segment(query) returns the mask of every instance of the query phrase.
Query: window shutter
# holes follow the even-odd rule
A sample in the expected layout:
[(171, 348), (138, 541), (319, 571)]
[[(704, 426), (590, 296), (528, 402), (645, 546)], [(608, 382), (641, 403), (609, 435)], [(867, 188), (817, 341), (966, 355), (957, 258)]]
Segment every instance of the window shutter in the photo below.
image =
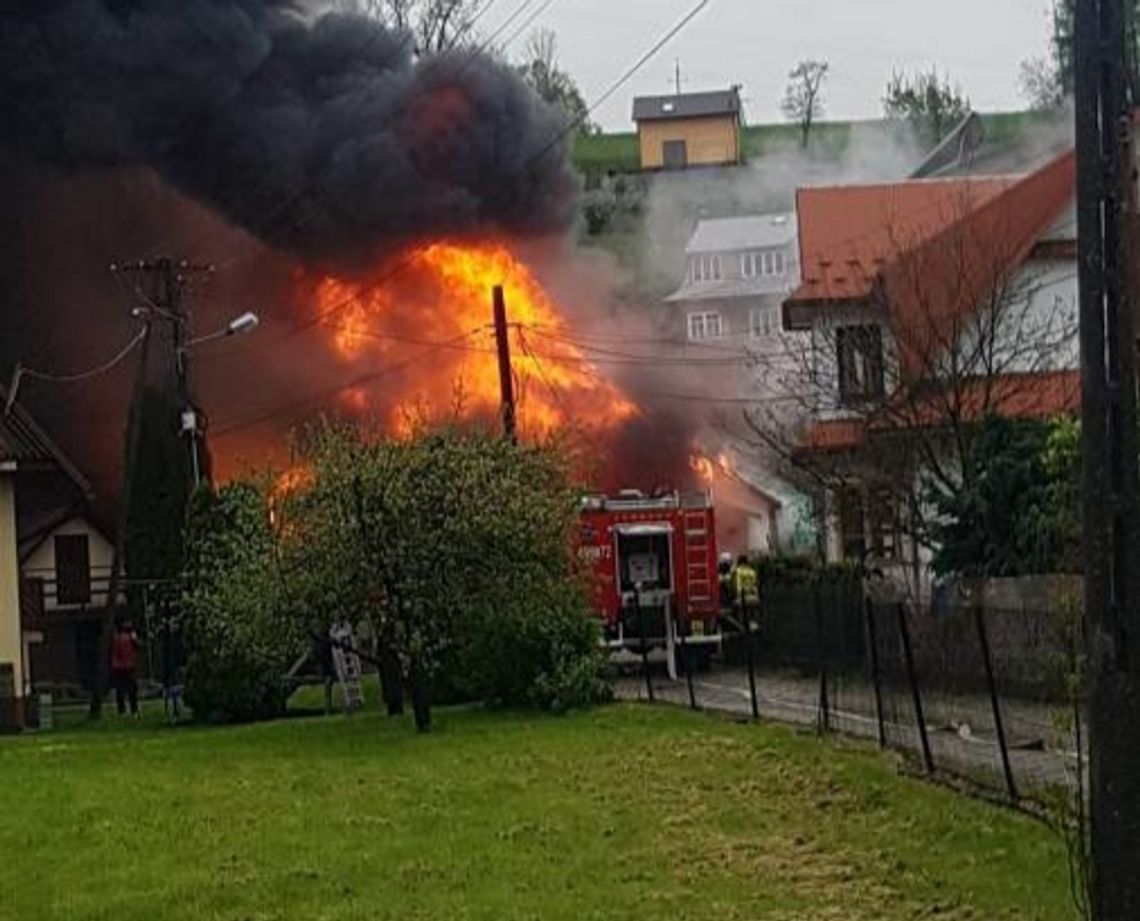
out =
[(56, 596), (58, 604), (85, 604), (91, 601), (91, 587), (88, 537), (84, 534), (78, 535), (59, 535), (55, 537), (54, 542), (56, 577)]

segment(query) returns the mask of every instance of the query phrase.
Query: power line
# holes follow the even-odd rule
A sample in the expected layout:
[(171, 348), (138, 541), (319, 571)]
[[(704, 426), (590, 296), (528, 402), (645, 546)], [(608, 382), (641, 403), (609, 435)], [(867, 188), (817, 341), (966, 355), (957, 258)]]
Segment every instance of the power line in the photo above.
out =
[(503, 43), (502, 47), (504, 50), (510, 46), (536, 19), (552, 6), (555, 0), (546, 0), (515, 30), (514, 30)]
[(379, 379), (407, 368), (440, 350), (455, 345), (483, 331), (486, 327), (482, 326), (447, 341), (440, 342), (404, 360), (358, 376), (350, 381), (316, 392), (298, 400), (294, 400), (243, 419), (235, 420), (219, 426), (214, 430), (213, 435), (218, 437), (262, 424), (277, 417)]
[(42, 371), (26, 367), (19, 363), (15, 366), (8, 390), (4, 411), (5, 416), (9, 413), (16, 400), (21, 380), (25, 377), (55, 383), (68, 384), (81, 382), (99, 376), (112, 370), (130, 355), (133, 350), (146, 338), (148, 331), (145, 325), (121, 350), (108, 360), (88, 370), (67, 374), (60, 374)]
[(533, 360), (538, 375), (550, 393), (556, 404), (562, 411), (568, 421), (573, 419), (574, 415), (564, 401), (560, 392), (547, 376), (538, 357), (530, 348), (527, 342), (521, 326), (517, 330), (520, 346), (524, 354)]

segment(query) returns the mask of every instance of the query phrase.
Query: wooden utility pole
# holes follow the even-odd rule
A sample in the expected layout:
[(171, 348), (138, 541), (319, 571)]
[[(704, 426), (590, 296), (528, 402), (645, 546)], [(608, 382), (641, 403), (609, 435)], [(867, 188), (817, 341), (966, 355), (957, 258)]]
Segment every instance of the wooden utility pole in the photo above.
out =
[(501, 410), (505, 435), (512, 443), (517, 442), (517, 428), (516, 409), (504, 293), (502, 285), (496, 285), (493, 289), (493, 312), (501, 393)]
[(155, 324), (164, 322), (169, 325), (165, 343), (169, 351), (160, 373), (164, 376), (174, 372), (179, 404), (179, 419), (180, 431), (188, 437), (193, 480), (186, 484), (187, 493), (197, 482), (200, 470), (198, 451), (196, 419), (192, 431), (187, 428), (187, 409), (191, 410), (185, 360), (186, 318), (181, 302), (181, 293), (187, 274), (208, 271), (209, 267), (163, 258), (111, 265), (112, 271), (124, 276), (135, 275), (147, 280), (146, 288), (140, 283), (131, 285), (143, 301), (134, 308), (144, 319), (144, 335), (128, 415), (118, 522), (114, 541), (108, 590), (96, 649), (98, 658), (93, 668), (89, 716), (99, 718), (107, 688), (111, 634), (122, 584), (126, 553), (125, 543), (140, 455), (145, 394), (149, 378)]
[(1135, 183), (1132, 145), (1133, 115), (1125, 40), (1127, 30), (1122, 0), (1077, 0), (1075, 68), (1082, 403), (1084, 610), (1088, 657), (1090, 900), (1095, 921), (1123, 921), (1140, 917), (1140, 702), (1140, 561), (1137, 537), (1140, 485), (1138, 477), (1134, 311), (1136, 306)]

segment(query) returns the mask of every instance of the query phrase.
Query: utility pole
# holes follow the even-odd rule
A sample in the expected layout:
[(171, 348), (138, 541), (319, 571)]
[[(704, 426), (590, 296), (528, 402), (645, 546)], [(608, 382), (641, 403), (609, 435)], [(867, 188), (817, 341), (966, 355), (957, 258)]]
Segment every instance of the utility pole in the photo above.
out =
[(178, 261), (168, 257), (159, 257), (152, 260), (143, 260), (117, 267), (121, 271), (141, 273), (152, 278), (155, 295), (145, 309), (151, 309), (169, 325), (165, 339), (168, 350), (167, 369), (173, 369), (176, 396), (179, 406), (179, 430), (186, 439), (191, 472), (190, 486), (195, 489), (202, 481), (201, 441), (202, 435), (198, 411), (193, 402), (190, 390), (188, 368), (188, 318), (182, 305), (182, 292), (188, 278), (192, 275), (210, 273), (214, 269), (210, 265)]
[(493, 289), (493, 313), (501, 393), (501, 409), (505, 437), (513, 443), (517, 443), (517, 419), (505, 302), (503, 286), (497, 284)]
[(1082, 403), (1084, 608), (1088, 680), (1091, 907), (1095, 921), (1123, 921), (1140, 917), (1140, 690), (1140, 566), (1137, 537), (1140, 485), (1138, 474), (1134, 310), (1137, 306), (1135, 169), (1132, 149), (1133, 117), (1125, 38), (1127, 31), (1123, 0), (1077, 0), (1075, 68)]

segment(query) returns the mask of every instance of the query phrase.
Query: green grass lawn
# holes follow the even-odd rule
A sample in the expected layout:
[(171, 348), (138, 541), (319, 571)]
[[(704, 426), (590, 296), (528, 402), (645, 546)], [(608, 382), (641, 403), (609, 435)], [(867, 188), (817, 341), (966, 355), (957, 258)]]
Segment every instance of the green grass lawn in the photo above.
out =
[(1070, 919), (1063, 845), (1049, 830), (1025, 818), (898, 775), (894, 760), (853, 744), (801, 735), (785, 728), (734, 724), (675, 709), (622, 705), (561, 718), (464, 710), (438, 711), (436, 731), (424, 737), (373, 712), (232, 728), (164, 728), (152, 719), (0, 740), (0, 916), (6, 919), (241, 919), (749, 919)]

